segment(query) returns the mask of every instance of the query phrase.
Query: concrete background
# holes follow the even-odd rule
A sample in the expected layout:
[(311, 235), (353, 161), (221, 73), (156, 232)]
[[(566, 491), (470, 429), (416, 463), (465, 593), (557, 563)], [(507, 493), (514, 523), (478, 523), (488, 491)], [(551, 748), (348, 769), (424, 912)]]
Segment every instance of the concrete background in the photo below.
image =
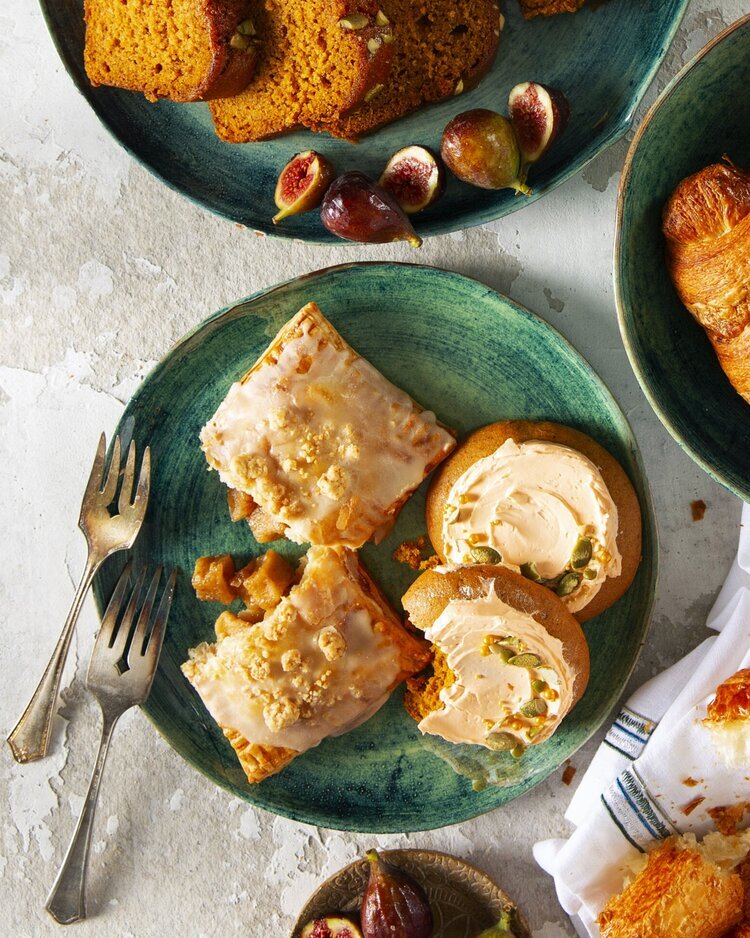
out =
[[(163, 187), (111, 141), (66, 77), (33, 0), (17, 0), (0, 11), (0, 79), (10, 92), (0, 113), (0, 443), (2, 557), (0, 583), (5, 629), (0, 648), (0, 731), (7, 736), (36, 683), (66, 614), (84, 559), (84, 540), (75, 527), (82, 486), (100, 429), (111, 430), (128, 396), (151, 365), (185, 332), (210, 313), (241, 296), (297, 274), (355, 258), (412, 260), (408, 246), (318, 248), (263, 239), (216, 218)], [(296, 912), (316, 884), (371, 845), (432, 847), (462, 855), (491, 873), (526, 910), (537, 938), (572, 935), (549, 880), (531, 860), (532, 842), (567, 833), (563, 813), (571, 794), (558, 773), (525, 797), (481, 819), (432, 833), (393, 837), (355, 837), (288, 822), (231, 798), (182, 762), (138, 711), (129, 713), (119, 725), (105, 776), (94, 835), (89, 889), (91, 918), (74, 929), (84, 938), (149, 938), (153, 936), (272, 936), (288, 934)], [(735, 552), (741, 503), (697, 469), (657, 421), (630, 370), (617, 329), (610, 274), (616, 191), (627, 142), (622, 141), (549, 197), (483, 229), (427, 240), (417, 259), (480, 278), (548, 319), (584, 354), (607, 382), (632, 423), (645, 457), (660, 526), (661, 579), (650, 638), (632, 681), (634, 687), (702, 641), (704, 619)], [(79, 624), (66, 673), (53, 754), (43, 762), (19, 768), (1, 748), (0, 933), (15, 937), (53, 935), (58, 929), (42, 908), (80, 811), (99, 734), (99, 713), (82, 686), (96, 620), (89, 603)], [(747, 10), (747, 0), (695, 0), (646, 103), (702, 45)], [(704, 521), (692, 523), (689, 502), (701, 497), (708, 505)], [(580, 777), (600, 736), (573, 759)]]

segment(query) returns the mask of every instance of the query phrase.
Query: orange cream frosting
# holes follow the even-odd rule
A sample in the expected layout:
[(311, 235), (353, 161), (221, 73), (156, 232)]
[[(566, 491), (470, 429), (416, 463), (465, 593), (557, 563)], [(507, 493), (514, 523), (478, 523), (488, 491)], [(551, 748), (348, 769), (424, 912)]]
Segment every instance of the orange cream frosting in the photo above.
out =
[[(621, 558), (617, 546), (618, 512), (599, 470), (587, 457), (570, 447), (546, 441), (529, 441), (518, 444), (510, 438), (492, 454), (476, 461), (454, 484), (447, 498), (442, 534), (447, 562), (455, 563), (476, 563), (471, 551), (478, 547), (488, 547), (497, 552), (504, 566), (527, 575), (527, 565), (533, 564), (535, 573), (541, 581), (554, 581), (567, 572), (572, 574), (573, 589), (562, 597), (570, 611), (576, 611), (584, 607), (598, 592), (605, 579), (621, 573)], [(590, 558), (580, 569), (570, 564), (582, 544), (590, 551)]]

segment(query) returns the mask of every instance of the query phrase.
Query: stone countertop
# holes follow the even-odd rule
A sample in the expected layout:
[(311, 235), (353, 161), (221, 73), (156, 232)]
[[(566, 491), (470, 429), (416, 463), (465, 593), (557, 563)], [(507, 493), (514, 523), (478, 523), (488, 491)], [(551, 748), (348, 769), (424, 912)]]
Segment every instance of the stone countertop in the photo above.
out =
[[(5, 639), (0, 646), (0, 731), (7, 736), (35, 685), (67, 611), (84, 559), (84, 542), (75, 526), (81, 491), (100, 429), (111, 431), (127, 398), (153, 363), (187, 330), (229, 302), (291, 276), (347, 260), (413, 260), (416, 256), (404, 245), (323, 248), (263, 239), (206, 213), (159, 183), (112, 142), (75, 90), (57, 57), (34, 0), (18, 0), (0, 13), (0, 77), (14, 91), (0, 114), (0, 180), (3, 221), (0, 243), (0, 444), (3, 493), (0, 522), (4, 535), (0, 582), (5, 611)], [(116, 733), (99, 801), (89, 878), (90, 918), (74, 930), (85, 938), (135, 938), (287, 935), (297, 912), (317, 883), (372, 845), (432, 847), (466, 857), (496, 878), (527, 912), (536, 938), (573, 935), (548, 879), (530, 855), (534, 840), (568, 833), (563, 814), (574, 788), (563, 785), (561, 771), (509, 806), (464, 824), (424, 834), (367, 837), (327, 831), (274, 817), (226, 794), (185, 764), (138, 711), (125, 715)], [(484, 228), (427, 240), (418, 261), (473, 275), (539, 313), (569, 338), (607, 382), (634, 427), (648, 471), (660, 528), (661, 576), (650, 637), (630, 685), (634, 688), (705, 638), (704, 619), (735, 553), (741, 503), (697, 468), (660, 425), (635, 381), (617, 330), (611, 275), (616, 190), (627, 142), (622, 141), (545, 199)], [(2, 933), (15, 938), (52, 935), (60, 931), (42, 908), (82, 806), (99, 732), (99, 711), (82, 686), (97, 619), (89, 601), (79, 623), (66, 672), (52, 755), (40, 763), (17, 767), (4, 746), (0, 760)], [(703, 44), (745, 11), (746, 0), (694, 0), (646, 104)], [(580, 777), (602, 733), (572, 759)], [(705, 520), (694, 524), (689, 505), (694, 498), (706, 501)]]

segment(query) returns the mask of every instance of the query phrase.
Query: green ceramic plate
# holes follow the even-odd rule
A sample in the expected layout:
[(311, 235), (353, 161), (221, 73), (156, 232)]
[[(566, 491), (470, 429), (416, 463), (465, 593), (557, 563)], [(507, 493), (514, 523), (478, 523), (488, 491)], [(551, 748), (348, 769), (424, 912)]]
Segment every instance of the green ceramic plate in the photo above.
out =
[(744, 91), (750, 82), (750, 14), (719, 35), (674, 80), (649, 111), (630, 148), (620, 188), (615, 263), (616, 298), (621, 332), (632, 366), (654, 410), (674, 438), (702, 468), (743, 499), (750, 502), (750, 406), (735, 392), (719, 365), (705, 333), (680, 303), (665, 266), (661, 214), (665, 202), (681, 179), (728, 155), (740, 166), (750, 170), (750, 96)]
[[(207, 105), (149, 104), (142, 95), (105, 88), (91, 89), (84, 71), (82, 55), (84, 36), (81, 0), (41, 0), (41, 5), (65, 67), (102, 122), (131, 153), (164, 182), (214, 212), (236, 222), (273, 235), (322, 242), (335, 241), (322, 226), (316, 212), (289, 219), (276, 228), (272, 225), (274, 184), (280, 170), (293, 153), (313, 146), (328, 155), (340, 170), (358, 169), (377, 179), (391, 153), (412, 142), (438, 147), (443, 126), (458, 112), (478, 106), (504, 111), (509, 90), (519, 81), (536, 80), (558, 87), (568, 95), (572, 108), (572, 124), (531, 178), (536, 198), (553, 189), (626, 132), (639, 101), (657, 72), (689, 0), (595, 0), (577, 14), (523, 22), (517, 0), (502, 3), (507, 22), (496, 63), (489, 76), (474, 91), (424, 110), (374, 134), (357, 146), (304, 131), (261, 144), (233, 145), (221, 142), (214, 134)], [(451, 178), (445, 198), (418, 219), (417, 227), (423, 235), (459, 230), (504, 216), (528, 203), (508, 190), (497, 193), (471, 188)]]
[[(615, 401), (584, 360), (546, 323), (478, 282), (434, 268), (389, 264), (352, 264), (311, 274), (258, 294), (216, 314), (179, 343), (143, 383), (126, 408), (120, 430), (153, 448), (152, 505), (135, 549), (137, 559), (182, 568), (160, 667), (145, 711), (177, 751), (217, 783), (242, 798), (281, 815), (331, 828), (381, 832), (401, 832), (439, 827), (480, 814), (519, 796), (554, 770), (593, 734), (613, 707), (634, 664), (646, 632), (656, 579), (656, 539), (647, 486), (633, 436)], [(208, 473), (197, 435), (230, 387), (251, 365), (283, 323), (310, 300), (316, 301), (348, 341), (383, 373), (461, 432), (501, 418), (551, 419), (580, 428), (602, 442), (625, 466), (639, 493), (644, 513), (644, 560), (634, 585), (618, 604), (586, 627), (592, 651), (592, 680), (584, 698), (551, 741), (531, 749), (521, 761), (503, 754), (493, 770), (504, 785), (475, 792), (469, 780), (453, 771), (445, 761), (475, 747), (449, 747), (435, 755), (402, 707), (400, 690), (372, 720), (345, 737), (330, 739), (297, 759), (279, 775), (249, 787), (231, 749), (178, 668), (191, 646), (210, 637), (220, 606), (197, 602), (190, 585), (190, 572), (198, 555), (228, 552), (244, 557), (260, 552), (246, 526), (229, 522), (224, 488), (215, 473)], [(415, 574), (390, 557), (397, 544), (424, 532), (424, 485), (405, 507), (393, 532), (381, 545), (364, 547), (363, 556), (372, 573), (396, 605)], [(120, 571), (115, 561), (98, 577), (95, 588), (100, 610)], [(291, 556), (301, 552), (294, 544), (279, 548)]]

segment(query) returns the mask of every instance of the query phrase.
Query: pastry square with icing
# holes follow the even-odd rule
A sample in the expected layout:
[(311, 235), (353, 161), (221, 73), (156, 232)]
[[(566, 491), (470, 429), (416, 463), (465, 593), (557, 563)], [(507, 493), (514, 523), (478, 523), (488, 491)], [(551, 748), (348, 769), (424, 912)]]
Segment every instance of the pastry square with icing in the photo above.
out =
[(438, 424), (433, 413), (424, 410), (347, 344), (314, 303), (310, 303), (283, 327), (264, 354), (239, 382), (235, 383), (200, 436), (207, 460), (228, 487), (248, 494), (260, 512), (248, 512), (250, 525), (263, 541), (282, 536), (296, 542), (357, 548), (369, 540), (380, 541), (392, 526), (402, 505), (428, 474), (456, 445), (450, 433)]
[(325, 737), (342, 735), (367, 720), (385, 703), (392, 690), (402, 681), (424, 667), (430, 658), (428, 644), (408, 633), (352, 550), (313, 546), (302, 560), (300, 578), (258, 622), (250, 622), (225, 611), (217, 623), (217, 642), (197, 645), (181, 668), (235, 750), (249, 781), (254, 784), (279, 771), (299, 754), (319, 744)]

